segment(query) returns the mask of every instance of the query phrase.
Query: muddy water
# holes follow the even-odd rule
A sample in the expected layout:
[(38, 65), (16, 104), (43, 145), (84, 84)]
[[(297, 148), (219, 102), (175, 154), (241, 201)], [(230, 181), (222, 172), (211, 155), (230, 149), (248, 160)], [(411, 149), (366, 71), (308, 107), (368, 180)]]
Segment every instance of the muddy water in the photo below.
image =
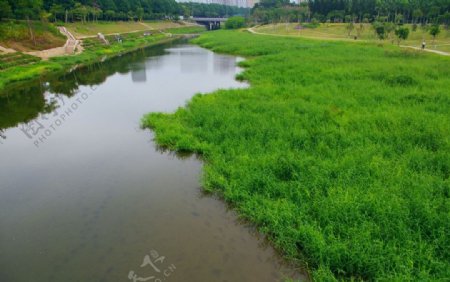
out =
[(152, 141), (152, 132), (140, 129), (140, 119), (146, 113), (153, 111), (172, 112), (196, 93), (212, 91), (219, 88), (245, 87), (233, 79), (240, 70), (235, 66), (238, 58), (215, 54), (199, 47), (178, 43), (144, 50), (70, 73), (9, 90), (8, 95), (0, 97), (0, 281), (280, 281), (289, 277), (299, 277), (296, 271), (282, 263), (272, 248), (250, 227), (238, 221), (236, 215), (219, 200), (203, 195), (200, 188), (201, 162), (194, 157), (179, 157), (159, 150)]

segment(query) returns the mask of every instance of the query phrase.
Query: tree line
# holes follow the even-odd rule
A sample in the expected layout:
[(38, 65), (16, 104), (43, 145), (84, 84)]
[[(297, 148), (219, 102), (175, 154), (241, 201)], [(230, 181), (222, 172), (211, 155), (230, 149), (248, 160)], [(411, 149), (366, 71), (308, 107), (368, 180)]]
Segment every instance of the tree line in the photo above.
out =
[(254, 20), (259, 22), (282, 21), (312, 21), (313, 19), (322, 22), (372, 22), (381, 19), (388, 22), (396, 22), (422, 24), (443, 24), (448, 25), (450, 22), (450, 0), (310, 0), (299, 5), (292, 4), (289, 0), (262, 0), (252, 9), (252, 16)]
[(41, 19), (66, 22), (71, 21), (90, 21), (105, 20), (109, 21), (126, 20), (141, 20), (164, 19), (166, 18), (175, 19), (180, 16), (215, 17), (221, 17), (237, 15), (244, 15), (249, 13), (248, 9), (215, 4), (182, 3), (178, 3), (174, 0), (66, 0), (0, 0), (0, 19), (5, 18), (36, 20)]

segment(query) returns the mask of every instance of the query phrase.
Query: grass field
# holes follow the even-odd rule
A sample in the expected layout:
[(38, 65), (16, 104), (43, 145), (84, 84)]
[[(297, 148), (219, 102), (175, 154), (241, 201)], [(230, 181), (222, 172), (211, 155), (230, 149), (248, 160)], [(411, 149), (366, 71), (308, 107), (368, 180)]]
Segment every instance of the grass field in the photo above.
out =
[(203, 188), (220, 195), (237, 210), (242, 217), (254, 222), (287, 257), (306, 264), (317, 281), (351, 280), (384, 281), (443, 281), (450, 276), (450, 142), (450, 58), (386, 45), (382, 47), (366, 43), (329, 42), (295, 38), (261, 36), (239, 31), (219, 31), (202, 34), (195, 42), (214, 51), (240, 55), (249, 58), (240, 64), (247, 69), (237, 77), (251, 82), (250, 89), (221, 90), (209, 95), (196, 95), (188, 105), (172, 114), (152, 113), (143, 118), (143, 125), (154, 129), (157, 143), (176, 151), (189, 151), (204, 155)]
[(21, 51), (42, 50), (62, 46), (66, 43), (66, 37), (61, 34), (53, 25), (36, 21), (31, 22), (32, 30), (35, 38), (34, 41), (30, 35), (27, 23), (23, 21), (0, 21), (0, 44), (1, 46)]
[(160, 30), (164, 29), (173, 28), (186, 27), (180, 23), (169, 21), (157, 21), (137, 22), (131, 21), (129, 22), (95, 22), (83, 23), (79, 22), (73, 23), (69, 23), (64, 25), (74, 36), (79, 37), (94, 36), (100, 33), (106, 34), (119, 33), (124, 33), (137, 31), (152, 30)]
[(164, 31), (173, 34), (191, 34), (205, 32), (206, 30), (207, 29), (203, 26), (187, 26), (189, 27), (185, 27), (171, 28), (167, 29)]
[[(297, 29), (298, 25), (297, 23), (291, 23), (289, 24), (275, 24), (265, 25), (255, 28), (255, 31), (263, 33), (284, 35), (299, 36), (310, 38), (342, 40), (347, 40), (354, 41), (354, 36), (359, 34), (359, 40), (372, 41), (379, 41), (376, 36), (371, 24), (363, 24), (361, 29), (361, 24), (355, 24), (355, 29), (348, 36), (348, 31), (346, 28), (347, 24), (322, 24), (316, 28), (311, 28)], [(407, 41), (402, 41), (401, 44), (416, 47), (420, 47), (423, 39), (425, 39), (427, 43), (427, 48), (440, 51), (450, 52), (450, 30), (442, 29), (433, 44), (432, 36), (430, 36), (426, 29), (419, 26), (416, 31), (412, 31), (412, 25), (407, 25), (410, 29), (410, 34)], [(384, 41), (388, 43), (395, 39), (393, 34), (391, 38)], [(360, 28), (360, 32), (356, 31)]]
[(40, 58), (33, 56), (25, 54), (19, 52), (11, 53), (4, 54), (0, 52), (0, 71), (3, 70), (7, 69), (12, 67), (25, 65), (33, 63), (40, 61)]

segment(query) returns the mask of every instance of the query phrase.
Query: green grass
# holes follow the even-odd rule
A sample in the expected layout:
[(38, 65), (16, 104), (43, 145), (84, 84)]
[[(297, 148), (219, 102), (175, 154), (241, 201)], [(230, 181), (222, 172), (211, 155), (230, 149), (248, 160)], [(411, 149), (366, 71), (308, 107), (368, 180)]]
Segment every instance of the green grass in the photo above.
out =
[(0, 71), (9, 68), (16, 66), (20, 66), (29, 64), (34, 63), (40, 61), (40, 58), (33, 56), (25, 54), (19, 52), (15, 52), (15, 53), (0, 54)]
[(245, 218), (255, 223), (287, 257), (307, 264), (315, 281), (347, 280), (390, 281), (443, 281), (450, 276), (450, 203), (449, 199), (450, 137), (450, 60), (446, 57), (388, 46), (380, 47), (370, 44), (356, 44), (253, 35), (246, 32), (217, 31), (203, 34), (194, 42), (215, 51), (247, 56), (247, 60), (240, 64), (247, 69), (237, 77), (251, 82), (250, 89), (221, 90), (209, 95), (196, 95), (188, 105), (172, 114), (152, 113), (143, 118), (143, 124), (155, 131), (157, 143), (176, 151), (188, 151), (202, 154), (205, 161), (203, 180), (203, 188), (219, 194)]
[(97, 22), (90, 22), (86, 23), (78, 22), (63, 24), (71, 33), (77, 37), (80, 36), (94, 36), (100, 33), (106, 34), (117, 33), (123, 33), (135, 31), (147, 30), (148, 28), (145, 26), (133, 21), (129, 22), (104, 22), (101, 21)]
[(61, 34), (53, 25), (37, 21), (32, 21), (31, 24), (32, 30), (35, 38), (34, 42), (30, 36), (28, 26), (25, 21), (0, 21), (0, 45), (20, 51), (41, 50), (62, 46), (66, 43), (66, 37)]
[[(360, 24), (355, 24), (354, 29), (348, 37), (347, 24), (338, 23), (322, 24), (316, 28), (307, 28), (299, 30), (295, 28), (299, 25), (296, 23), (292, 23), (288, 24), (277, 24), (265, 25), (255, 28), (257, 32), (282, 35), (299, 36), (309, 38), (343, 40), (347, 40), (354, 41), (353, 37), (358, 34), (357, 29), (360, 28)], [(409, 38), (405, 41), (400, 42), (403, 45), (417, 47), (421, 46), (423, 40), (425, 39), (427, 43), (427, 48), (440, 51), (449, 52), (450, 50), (450, 30), (448, 29), (442, 28), (440, 33), (434, 42), (432, 36), (428, 33), (427, 28), (417, 27), (416, 31), (412, 31), (412, 25), (406, 25), (410, 30)], [(371, 24), (364, 24), (359, 35), (359, 40), (372, 41), (379, 41), (376, 36)], [(386, 43), (392, 42), (393, 39), (395, 44), (397, 44), (394, 33), (393, 32), (390, 39), (385, 40)]]
[(162, 30), (172, 28), (176, 28), (183, 27), (183, 25), (179, 23), (170, 21), (158, 21), (136, 22), (132, 21), (126, 22), (105, 22), (100, 21), (96, 22), (91, 22), (85, 23), (79, 22), (64, 24), (70, 32), (77, 37), (94, 36), (100, 33), (106, 34), (121, 33), (126, 33), (138, 31), (153, 30)]
[(165, 30), (165, 32), (167, 32), (173, 34), (192, 34), (201, 33), (206, 31), (206, 28), (203, 26), (189, 26), (189, 27), (171, 28)]

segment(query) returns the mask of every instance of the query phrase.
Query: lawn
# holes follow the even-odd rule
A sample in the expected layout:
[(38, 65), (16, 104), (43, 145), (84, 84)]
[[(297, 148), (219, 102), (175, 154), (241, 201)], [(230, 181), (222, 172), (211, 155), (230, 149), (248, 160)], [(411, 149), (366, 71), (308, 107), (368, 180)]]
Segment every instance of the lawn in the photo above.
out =
[(184, 107), (172, 114), (152, 113), (143, 118), (143, 125), (154, 129), (156, 142), (175, 151), (187, 151), (202, 154), (204, 161), (203, 186), (205, 190), (219, 194), (246, 219), (256, 224), (286, 257), (308, 266), (314, 279), (318, 281), (348, 280), (387, 281), (442, 281), (450, 277), (450, 141), (450, 58), (386, 45), (382, 47), (367, 43), (353, 43), (264, 36), (235, 31), (217, 31), (203, 34), (194, 42), (215, 51), (248, 57), (241, 65), (247, 69), (237, 77), (251, 82), (249, 89), (220, 90), (208, 95), (197, 95)]
[(121, 33), (149, 30), (160, 30), (170, 28), (185, 27), (180, 23), (169, 21), (158, 21), (136, 22), (132, 21), (124, 22), (100, 22), (91, 22), (85, 23), (79, 22), (64, 24), (66, 27), (74, 36), (79, 37), (94, 36), (100, 33), (106, 34)]
[(201, 33), (207, 31), (206, 27), (204, 26), (199, 26), (195, 25), (197, 26), (180, 27), (176, 28), (170, 28), (165, 30), (165, 32), (173, 34), (194, 34)]
[[(376, 36), (371, 24), (355, 24), (355, 28), (349, 35), (346, 24), (329, 24), (325, 23), (316, 28), (308, 28), (298, 29), (298, 23), (290, 23), (288, 24), (275, 24), (265, 25), (255, 28), (255, 31), (263, 33), (284, 35), (299, 36), (310, 38), (345, 40), (354, 41), (354, 36), (359, 34), (359, 40), (372, 41), (379, 41)], [(440, 33), (434, 42), (432, 37), (425, 28), (417, 27), (416, 31), (413, 31), (411, 25), (405, 25), (410, 28), (409, 40), (401, 42), (401, 44), (416, 47), (420, 47), (423, 39), (427, 42), (427, 48), (440, 51), (450, 52), (450, 30), (442, 28)], [(384, 40), (386, 44), (391, 43), (395, 36), (392, 34), (391, 39)]]

